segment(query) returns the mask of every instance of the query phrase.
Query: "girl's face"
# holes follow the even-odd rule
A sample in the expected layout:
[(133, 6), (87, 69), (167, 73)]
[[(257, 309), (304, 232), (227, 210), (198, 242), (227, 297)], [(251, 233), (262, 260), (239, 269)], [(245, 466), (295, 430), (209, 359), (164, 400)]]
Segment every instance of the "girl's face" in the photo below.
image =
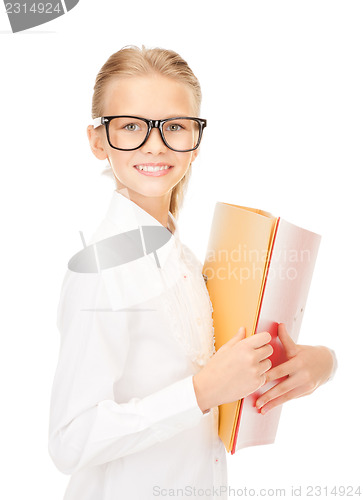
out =
[[(108, 143), (104, 125), (95, 129), (89, 125), (88, 135), (93, 153), (100, 159), (108, 159), (116, 179), (117, 189), (127, 188), (131, 200), (141, 205), (146, 196), (157, 198), (168, 206), (172, 189), (182, 178), (198, 154), (198, 150), (187, 152), (176, 152), (168, 148), (163, 142), (158, 129), (153, 128), (147, 141), (141, 148), (133, 151), (122, 151), (112, 148)], [(195, 116), (192, 91), (184, 84), (160, 75), (153, 74), (139, 77), (118, 78), (108, 83), (104, 93), (103, 110), (103, 115), (128, 115), (152, 119), (163, 119), (180, 116)], [(165, 175), (157, 176), (146, 175), (137, 169), (136, 165), (140, 166), (165, 165), (170, 166)]]

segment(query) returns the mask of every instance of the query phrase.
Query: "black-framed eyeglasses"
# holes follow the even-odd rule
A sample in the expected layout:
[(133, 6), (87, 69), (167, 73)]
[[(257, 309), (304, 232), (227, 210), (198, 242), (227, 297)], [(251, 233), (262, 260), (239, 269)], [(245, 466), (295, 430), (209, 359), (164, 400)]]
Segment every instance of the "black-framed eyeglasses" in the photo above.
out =
[(177, 117), (160, 120), (154, 120), (133, 116), (123, 115), (99, 117), (93, 120), (94, 129), (104, 124), (106, 130), (107, 138), (110, 146), (115, 149), (123, 151), (130, 151), (135, 150), (143, 146), (149, 137), (153, 128), (158, 128), (162, 139), (164, 143), (169, 149), (179, 152), (187, 152), (195, 150), (199, 147), (204, 129), (207, 125), (207, 120), (194, 117)]

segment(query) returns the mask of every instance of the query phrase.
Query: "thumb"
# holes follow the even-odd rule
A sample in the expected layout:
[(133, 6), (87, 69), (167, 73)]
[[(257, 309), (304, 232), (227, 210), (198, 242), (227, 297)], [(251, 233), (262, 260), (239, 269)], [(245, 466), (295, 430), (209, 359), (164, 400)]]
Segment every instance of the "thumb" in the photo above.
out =
[(245, 327), (241, 326), (238, 330), (236, 334), (228, 341), (219, 348), (218, 351), (224, 352), (224, 351), (226, 348), (234, 346), (236, 343), (242, 340), (246, 337), (246, 331)]
[(286, 328), (284, 324), (280, 323), (278, 326), (278, 336), (285, 350), (287, 355), (289, 358), (295, 356), (297, 353), (297, 347), (295, 343), (288, 333)]
[(237, 343), (237, 342), (242, 340), (246, 338), (246, 330), (244, 326), (241, 326), (238, 330), (236, 334), (227, 342), (231, 345), (233, 345)]

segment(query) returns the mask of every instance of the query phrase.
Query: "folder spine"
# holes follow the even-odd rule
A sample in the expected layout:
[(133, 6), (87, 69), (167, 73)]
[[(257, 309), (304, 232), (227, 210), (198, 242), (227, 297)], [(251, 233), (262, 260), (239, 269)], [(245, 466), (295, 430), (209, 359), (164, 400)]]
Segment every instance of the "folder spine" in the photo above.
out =
[[(273, 238), (271, 245), (271, 249), (269, 253), (266, 273), (263, 285), (263, 290), (261, 296), (261, 300), (259, 305), (259, 309), (256, 321), (254, 328), (253, 334), (256, 333), (256, 330), (260, 316), (261, 308), (266, 287), (266, 285), (270, 268), (271, 259), (274, 249), (276, 238), (278, 232), (280, 217), (277, 217), (276, 223), (274, 231)], [(235, 454), (236, 450), (237, 439), (239, 431), (240, 424), (243, 405), (243, 398), (241, 401), (235, 432), (233, 438), (233, 444), (231, 452), (231, 455)]]

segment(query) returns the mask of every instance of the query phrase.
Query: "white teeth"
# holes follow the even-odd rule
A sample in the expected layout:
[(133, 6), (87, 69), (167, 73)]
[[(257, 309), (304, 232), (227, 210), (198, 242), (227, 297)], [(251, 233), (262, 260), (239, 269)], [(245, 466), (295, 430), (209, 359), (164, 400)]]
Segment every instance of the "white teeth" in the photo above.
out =
[(152, 172), (154, 172), (170, 168), (171, 167), (166, 165), (164, 166), (144, 166), (136, 165), (136, 168), (139, 170), (147, 171)]

